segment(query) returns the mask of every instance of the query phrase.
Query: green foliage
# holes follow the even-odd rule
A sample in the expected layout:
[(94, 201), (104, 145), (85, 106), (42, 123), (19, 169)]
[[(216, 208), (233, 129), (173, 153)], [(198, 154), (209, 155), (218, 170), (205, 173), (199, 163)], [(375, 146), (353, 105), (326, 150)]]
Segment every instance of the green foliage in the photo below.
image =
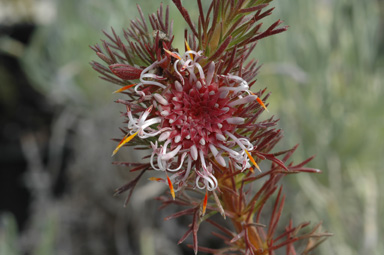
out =
[[(264, 84), (272, 91), (271, 108), (281, 119), (280, 124), (285, 131), (285, 146), (300, 143), (299, 152), (295, 156), (298, 160), (316, 154), (316, 158), (311, 164), (323, 170), (323, 174), (319, 176), (300, 175), (292, 179), (292, 185), (299, 185), (303, 191), (293, 195), (297, 198), (291, 207), (295, 212), (295, 219), (316, 221), (323, 218), (325, 228), (336, 234), (321, 246), (322, 254), (381, 254), (384, 248), (380, 241), (379, 235), (384, 231), (384, 225), (378, 216), (384, 213), (380, 197), (384, 189), (378, 185), (384, 181), (382, 169), (384, 148), (382, 144), (384, 137), (382, 116), (383, 78), (383, 57), (381, 48), (380, 27), (383, 18), (378, 15), (382, 8), (377, 1), (311, 1), (299, 0), (294, 3), (285, 1), (276, 1), (278, 15), (290, 26), (289, 31), (276, 38), (271, 38), (261, 42), (258, 48), (266, 49), (255, 54), (265, 64), (259, 75), (259, 84)], [(272, 60), (282, 63), (267, 63)]]
[[(55, 254), (57, 243), (57, 228), (58, 224), (57, 219), (55, 213), (49, 215), (40, 224), (36, 230), (37, 235), (32, 236), (34, 243), (34, 250), (30, 253), (33, 255), (48, 255)], [(15, 217), (11, 213), (8, 213), (0, 215), (0, 254), (9, 255), (17, 255), (24, 254), (22, 250), (20, 245), (23, 240), (20, 235)], [(31, 242), (33, 240), (27, 240), (27, 242)]]
[(15, 219), (12, 214), (6, 213), (8, 214), (4, 214), (0, 215), (0, 254), (15, 255), (21, 254), (19, 253), (18, 244), (18, 233), (17, 224)]

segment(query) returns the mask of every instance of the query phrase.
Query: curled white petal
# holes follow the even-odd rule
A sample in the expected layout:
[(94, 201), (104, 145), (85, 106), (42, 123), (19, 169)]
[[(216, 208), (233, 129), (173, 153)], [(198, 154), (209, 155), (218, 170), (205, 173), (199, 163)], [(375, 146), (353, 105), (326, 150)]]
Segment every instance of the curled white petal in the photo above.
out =
[[(238, 138), (231, 133), (227, 131), (225, 131), (226, 136), (227, 135), (241, 147), (241, 149), (246, 150), (251, 150), (253, 149), (253, 145), (245, 138)], [(245, 147), (246, 146), (248, 147)]]
[(239, 153), (233, 150), (232, 150), (221, 144), (218, 145), (218, 146), (225, 151), (226, 151), (231, 155), (229, 156), (235, 157), (240, 155)]
[(210, 165), (209, 168), (203, 167), (203, 171), (202, 172), (198, 171), (196, 171), (197, 176), (196, 179), (196, 186), (200, 189), (207, 189), (208, 191), (212, 191), (216, 189), (218, 185), (217, 179), (215, 178), (211, 172), (212, 172), (212, 168)]
[(153, 151), (151, 154), (150, 161), (151, 167), (155, 170), (159, 171), (162, 170), (166, 170), (164, 169), (159, 168), (161, 167), (156, 167), (154, 164), (155, 158), (155, 154), (156, 156), (159, 150), (157, 144), (157, 140), (154, 145), (152, 142), (150, 143)]
[[(158, 65), (162, 63), (167, 59), (165, 58), (159, 61), (156, 61), (146, 68), (141, 72), (140, 79), (141, 83), (135, 86), (135, 90), (138, 94), (139, 93), (138, 88), (143, 85), (153, 85), (158, 86), (164, 89), (166, 88), (166, 86), (154, 80), (155, 79), (161, 80), (164, 79), (163, 77), (155, 75), (155, 74), (148, 73), (149, 71), (153, 69)], [(147, 78), (152, 79), (150, 80), (146, 80)]]
[(181, 157), (181, 161), (178, 167), (174, 169), (168, 168), (167, 169), (168, 171), (175, 172), (179, 170), (180, 170), (184, 163), (185, 158), (187, 154), (187, 152), (184, 152)]
[(182, 145), (177, 146), (173, 151), (172, 151), (163, 155), (161, 158), (163, 160), (167, 161), (172, 158), (175, 157), (182, 147)]
[(188, 156), (188, 160), (187, 169), (182, 180), (180, 180), (184, 182), (188, 177), (189, 176), (192, 165), (192, 161), (191, 156)]

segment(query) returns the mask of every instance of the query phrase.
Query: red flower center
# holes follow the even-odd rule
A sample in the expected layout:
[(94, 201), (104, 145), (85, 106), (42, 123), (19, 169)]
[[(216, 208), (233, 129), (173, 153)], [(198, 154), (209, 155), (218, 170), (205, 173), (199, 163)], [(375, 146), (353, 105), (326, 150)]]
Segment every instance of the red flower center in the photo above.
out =
[(200, 82), (193, 82), (192, 84), (186, 79), (181, 91), (174, 89), (164, 95), (165, 99), (169, 102), (168, 105), (162, 106), (162, 111), (164, 119), (161, 127), (171, 127), (172, 131), (169, 137), (172, 141), (171, 149), (181, 144), (183, 149), (188, 149), (194, 145), (205, 153), (204, 154), (208, 153), (209, 144), (217, 145), (220, 144), (220, 137), (223, 137), (225, 131), (232, 131), (235, 127), (224, 120), (231, 118), (234, 109), (228, 106), (229, 98), (220, 98), (220, 94), (218, 91), (218, 84), (214, 82), (207, 86), (201, 85)]

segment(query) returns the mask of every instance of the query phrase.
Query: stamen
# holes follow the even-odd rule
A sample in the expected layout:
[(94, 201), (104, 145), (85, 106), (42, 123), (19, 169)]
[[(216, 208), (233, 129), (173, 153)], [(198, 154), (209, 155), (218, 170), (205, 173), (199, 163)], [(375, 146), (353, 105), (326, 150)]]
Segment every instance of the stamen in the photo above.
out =
[(151, 181), (163, 182), (165, 180), (163, 178), (155, 177), (151, 177), (147, 179)]
[[(265, 105), (259, 97), (256, 98), (256, 99), (259, 104), (268, 112), (269, 112), (269, 111)], [(253, 95), (255, 95), (252, 91), (248, 91)]]
[[(187, 40), (185, 40), (185, 44), (187, 49), (187, 51), (191, 51), (190, 46), (188, 44)], [(191, 53), (189, 54), (192, 60), (193, 60), (193, 56)]]
[(206, 210), (206, 209), (208, 198), (208, 190), (206, 190), (206, 191), (203, 203), (203, 210), (202, 214), (204, 217)]
[(179, 60), (183, 59), (178, 55), (166, 49), (164, 49), (164, 51), (173, 57)]
[(132, 85), (128, 85), (121, 88), (113, 92), (113, 94), (118, 93), (119, 93), (128, 89), (138, 84), (130, 84)]
[[(246, 150), (245, 151), (247, 155), (250, 160), (259, 171), (261, 172), (261, 170), (256, 162), (250, 153)], [(250, 167), (251, 171), (252, 173), (253, 171), (252, 167), (251, 169)]]
[(140, 130), (139, 130), (133, 134), (129, 136), (127, 135), (129, 134), (126, 135), (118, 145), (114, 151), (113, 150), (112, 156), (113, 156), (117, 153), (120, 148), (131, 140), (137, 135)]
[(167, 176), (167, 180), (170, 190), (171, 194), (173, 198), (174, 201), (175, 199), (175, 192), (171, 181), (168, 175)]
[(268, 112), (269, 112), (269, 111), (265, 105), (259, 97), (256, 99), (259, 104)]

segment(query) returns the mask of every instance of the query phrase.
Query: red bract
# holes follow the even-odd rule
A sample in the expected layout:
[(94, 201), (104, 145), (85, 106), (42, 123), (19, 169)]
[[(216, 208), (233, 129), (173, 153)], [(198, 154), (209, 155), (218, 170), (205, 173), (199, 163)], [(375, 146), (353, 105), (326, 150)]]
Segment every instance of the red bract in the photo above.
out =
[(142, 69), (136, 68), (132, 66), (125, 64), (113, 64), (109, 66), (110, 70), (118, 77), (124, 80), (130, 80), (139, 79), (142, 71)]
[[(150, 151), (145, 163), (120, 162), (116, 163), (130, 167), (132, 171), (142, 171), (138, 177), (118, 190), (117, 194), (130, 189), (129, 197), (141, 176), (149, 169), (164, 172), (164, 178), (149, 178), (168, 185), (172, 198), (163, 196), (159, 198), (165, 206), (173, 204), (189, 207), (167, 219), (189, 214), (193, 219), (190, 228), (179, 241), (183, 242), (192, 232), (195, 254), (199, 250), (220, 254), (230, 251), (236, 254), (273, 254), (276, 249), (287, 246), (287, 254), (295, 254), (293, 243), (303, 239), (312, 239), (306, 251), (311, 250), (329, 234), (321, 233), (299, 234), (300, 230), (306, 224), (293, 227), (291, 222), (283, 234), (276, 236), (276, 231), (282, 211), (285, 198), (278, 183), (282, 177), (288, 174), (303, 172), (320, 172), (304, 166), (309, 160), (295, 166), (287, 161), (295, 149), (278, 152), (270, 152), (283, 136), (275, 127), (277, 121), (272, 116), (262, 121), (258, 118), (267, 109), (265, 103), (269, 95), (265, 95), (265, 89), (254, 88), (254, 79), (259, 69), (256, 61), (245, 62), (260, 39), (285, 31), (287, 27), (279, 27), (281, 21), (277, 21), (262, 32), (260, 20), (271, 14), (272, 9), (266, 9), (269, 1), (233, 1), (213, 0), (208, 10), (204, 12), (201, 1), (196, 1), (200, 16), (196, 27), (180, 0), (173, 0), (190, 28), (191, 34), (185, 31), (185, 53), (172, 47), (173, 30), (167, 7), (164, 13), (162, 4), (157, 13), (149, 16), (152, 31), (146, 24), (143, 13), (139, 7), (140, 19), (131, 22), (131, 27), (124, 31), (125, 43), (112, 30), (112, 36), (105, 33), (109, 41), (103, 41), (103, 48), (97, 45), (92, 48), (108, 67), (95, 61), (91, 63), (94, 69), (102, 74), (103, 79), (124, 86), (114, 93), (123, 93), (125, 97), (116, 101), (126, 106), (125, 116), (127, 125), (123, 129), (124, 136), (114, 151), (113, 155), (126, 145), (137, 145)], [(200, 223), (218, 211), (223, 217), (231, 219), (233, 231), (209, 221), (222, 232), (214, 234), (222, 238), (228, 247), (217, 250), (198, 246), (197, 234)], [(276, 190), (278, 194), (271, 211), (269, 222), (262, 218), (261, 213)], [(263, 183), (260, 189), (250, 193), (252, 185), (259, 182)], [(271, 161), (269, 167), (265, 164), (259, 167), (260, 162), (265, 160)], [(200, 198), (188, 195), (191, 191), (201, 194)]]

